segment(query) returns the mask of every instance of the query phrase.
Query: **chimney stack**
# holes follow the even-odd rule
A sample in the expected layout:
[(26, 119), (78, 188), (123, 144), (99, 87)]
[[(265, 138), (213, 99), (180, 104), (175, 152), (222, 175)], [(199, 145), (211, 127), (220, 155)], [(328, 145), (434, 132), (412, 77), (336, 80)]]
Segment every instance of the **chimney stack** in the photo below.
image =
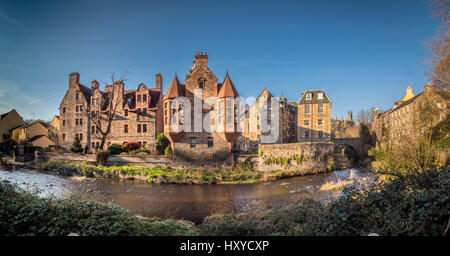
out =
[(91, 82), (91, 86), (92, 90), (99, 89), (99, 84), (97, 80), (92, 80)]
[(350, 111), (348, 112), (347, 121), (352, 122), (353, 120), (352, 115), (352, 111)]
[(70, 72), (69, 79), (69, 86), (74, 85), (75, 85), (80, 82), (79, 81), (80, 76), (78, 72), (72, 72), (71, 74)]
[(162, 76), (159, 72), (157, 75), (156, 73), (156, 89), (158, 89), (162, 94)]
[(208, 57), (206, 53), (207, 52), (200, 52), (195, 54), (194, 64), (196, 67), (203, 66), (207, 67), (208, 65)]

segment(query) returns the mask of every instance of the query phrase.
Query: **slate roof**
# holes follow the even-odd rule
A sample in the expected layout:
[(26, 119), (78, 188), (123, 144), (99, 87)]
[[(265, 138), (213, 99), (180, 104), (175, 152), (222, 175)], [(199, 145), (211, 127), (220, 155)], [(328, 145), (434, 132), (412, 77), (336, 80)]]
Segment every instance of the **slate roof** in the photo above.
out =
[(174, 77), (167, 91), (166, 95), (164, 95), (164, 99), (169, 99), (179, 97), (184, 97), (185, 95), (185, 89), (183, 85), (181, 84), (180, 83), (176, 74), (176, 72), (174, 76)]
[[(323, 89), (320, 89), (316, 90), (308, 90), (303, 93), (302, 94), (299, 104), (315, 104), (326, 103), (330, 103), (330, 100), (329, 100), (327, 95)], [(311, 92), (312, 96), (311, 100), (307, 100), (306, 97), (306, 95)], [(318, 93), (323, 93), (323, 99), (318, 99)]]

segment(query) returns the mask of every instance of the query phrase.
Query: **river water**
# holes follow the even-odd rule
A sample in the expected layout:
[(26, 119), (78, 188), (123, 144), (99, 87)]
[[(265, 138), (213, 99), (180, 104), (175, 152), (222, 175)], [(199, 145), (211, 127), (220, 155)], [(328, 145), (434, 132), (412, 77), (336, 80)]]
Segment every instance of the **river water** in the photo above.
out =
[(140, 183), (128, 180), (100, 179), (85, 179), (81, 180), (68, 177), (63, 177), (27, 169), (19, 169), (10, 171), (0, 169), (0, 181), (16, 184), (20, 187), (37, 193), (41, 196), (53, 196), (61, 198), (76, 195), (86, 199), (115, 204), (127, 209), (134, 214), (150, 217), (155, 217), (184, 219), (199, 223), (207, 216), (218, 213), (236, 213), (267, 209), (277, 207), (285, 203), (311, 198), (325, 203), (335, 199), (340, 195), (340, 191), (321, 191), (320, 187), (327, 181), (353, 181), (353, 186), (361, 189), (368, 186), (373, 182), (375, 177), (372, 173), (356, 169), (351, 169), (307, 176), (292, 177), (274, 181), (251, 184), (207, 185), (154, 184)]

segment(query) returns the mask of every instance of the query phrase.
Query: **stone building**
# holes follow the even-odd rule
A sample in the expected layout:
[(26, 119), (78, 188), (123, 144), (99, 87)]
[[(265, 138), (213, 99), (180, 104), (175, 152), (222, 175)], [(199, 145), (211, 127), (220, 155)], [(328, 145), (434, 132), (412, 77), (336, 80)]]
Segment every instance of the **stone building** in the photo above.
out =
[(353, 120), (353, 116), (352, 111), (349, 111), (347, 115), (347, 120), (341, 119), (332, 119), (331, 122), (331, 139), (354, 138), (358, 138), (360, 135), (360, 126), (356, 124)]
[[(240, 97), (227, 72), (223, 82), (219, 84), (217, 78), (208, 67), (208, 56), (203, 51), (195, 55), (192, 68), (189, 70), (189, 74), (185, 76), (185, 83), (181, 84), (176, 74), (171, 83), (163, 100), (164, 108), (164, 133), (171, 143), (172, 152), (177, 156), (187, 159), (220, 161), (229, 159), (231, 155), (232, 150), (236, 147), (235, 143), (239, 133), (237, 127), (237, 111), (234, 107), (234, 100)], [(214, 100), (207, 100), (211, 98)]]
[(379, 113), (378, 107), (375, 111), (371, 129), (376, 136), (377, 144), (381, 147), (388, 147), (400, 142), (405, 141), (412, 142), (425, 133), (426, 129), (434, 126), (447, 118), (449, 103), (448, 93), (436, 90), (434, 86), (427, 84), (424, 88), (423, 92), (416, 95), (413, 94), (411, 87), (408, 87), (405, 94), (401, 100), (394, 103), (394, 107), (386, 111)]
[[(265, 88), (260, 94), (252, 105), (245, 111), (245, 117), (240, 144), (241, 149), (250, 152), (257, 152), (258, 144), (275, 143), (289, 143), (296, 142), (297, 130), (297, 104), (289, 103), (286, 98), (282, 96), (279, 100), (277, 99)], [(265, 110), (266, 118), (262, 119), (262, 111), (265, 106), (263, 102), (266, 102), (267, 110)], [(262, 126), (263, 121), (267, 123), (269, 131), (263, 131)], [(278, 104), (278, 108), (272, 110), (272, 101), (276, 101)], [(277, 127), (278, 131), (276, 132), (270, 128), (275, 128), (274, 121), (278, 122)], [(268, 142), (265, 142), (262, 138), (262, 136), (268, 136)], [(277, 136), (274, 138), (271, 136)]]
[(12, 131), (13, 136), (18, 143), (29, 142), (35, 146), (38, 146), (44, 148), (48, 148), (55, 145), (55, 141), (50, 138), (51, 135), (50, 124), (45, 122), (37, 121), (32, 123), (18, 127)]
[(298, 134), (297, 136), (298, 142), (326, 142), (331, 140), (331, 103), (324, 90), (308, 90), (302, 94), (298, 106)]
[(11, 140), (18, 142), (18, 137), (14, 137), (12, 133), (12, 131), (16, 128), (27, 124), (25, 122), (23, 119), (18, 113), (15, 109), (1, 115), (0, 116), (0, 144), (6, 143), (7, 142)]
[[(80, 83), (80, 75), (76, 72), (69, 74), (69, 84), (68, 89), (60, 105), (59, 144), (67, 149), (69, 149), (75, 137), (78, 136), (83, 146), (87, 146), (90, 150), (101, 145), (101, 136), (99, 126), (102, 131), (106, 131), (108, 112), (115, 110), (115, 114), (111, 123), (111, 127), (106, 139), (104, 148), (113, 143), (121, 145), (126, 142), (136, 142), (142, 145), (154, 146), (154, 144), (157, 133), (163, 131), (161, 109), (162, 87), (162, 75), (156, 74), (156, 88), (148, 88), (145, 84), (141, 83), (136, 90), (125, 90), (125, 85), (123, 81), (117, 81), (112, 84), (106, 85), (104, 91), (101, 90), (97, 81), (93, 80), (90, 88)], [(89, 114), (92, 118), (87, 118)]]

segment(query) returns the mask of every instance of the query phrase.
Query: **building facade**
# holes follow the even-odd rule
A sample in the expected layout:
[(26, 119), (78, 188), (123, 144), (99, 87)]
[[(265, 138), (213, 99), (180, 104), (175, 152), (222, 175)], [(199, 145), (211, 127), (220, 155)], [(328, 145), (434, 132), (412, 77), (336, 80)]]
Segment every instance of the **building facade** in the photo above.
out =
[(114, 113), (104, 147), (105, 148), (112, 143), (121, 145), (127, 142), (136, 142), (142, 145), (154, 146), (155, 139), (158, 132), (162, 132), (161, 104), (162, 92), (162, 75), (156, 74), (156, 88), (148, 88), (145, 84), (141, 83), (136, 90), (125, 90), (125, 85), (123, 81), (117, 81), (110, 85), (106, 85), (104, 91), (101, 90), (97, 81), (93, 80), (90, 88), (80, 83), (80, 75), (76, 72), (69, 74), (69, 84), (68, 89), (60, 105), (59, 126), (59, 144), (67, 149), (69, 149), (73, 142), (75, 137), (78, 136), (83, 146), (92, 149), (101, 146), (102, 131), (106, 133), (108, 125), (108, 117), (109, 113)]
[[(259, 145), (267, 143), (262, 139), (262, 136), (269, 136), (269, 143), (290, 143), (297, 142), (297, 105), (287, 101), (285, 97), (276, 98), (265, 88), (260, 94), (252, 105), (246, 110), (244, 123), (241, 137), (240, 138), (240, 148), (246, 151), (256, 153)], [(262, 122), (266, 122), (270, 131), (263, 131)], [(273, 109), (272, 101), (276, 101), (277, 107)], [(267, 108), (264, 113), (261, 111), (265, 106), (266, 103)], [(275, 124), (278, 131), (276, 132), (271, 128), (275, 128)], [(263, 113), (267, 116), (263, 119), (262, 117)]]
[(326, 142), (331, 140), (331, 103), (324, 90), (308, 90), (302, 94), (298, 106), (298, 129), (297, 138), (298, 142)]
[(18, 142), (18, 136), (14, 136), (12, 132), (14, 129), (27, 124), (25, 122), (23, 119), (18, 113), (15, 109), (14, 109), (10, 111), (10, 112), (2, 114), (0, 117), (0, 143), (4, 143), (12, 139), (14, 142)]
[(237, 127), (237, 112), (234, 108), (234, 102), (239, 96), (239, 95), (227, 72), (224, 82), (219, 83), (217, 78), (208, 67), (208, 56), (203, 51), (195, 55), (192, 68), (190, 69), (189, 74), (185, 76), (185, 84), (180, 83), (176, 73), (171, 83), (163, 100), (164, 108), (164, 133), (171, 143), (172, 152), (179, 157), (192, 160), (225, 160), (229, 158), (233, 150), (236, 146), (235, 142), (239, 134)]
[(446, 92), (439, 91), (433, 86), (428, 84), (424, 87), (424, 91), (416, 95), (413, 93), (411, 87), (408, 87), (405, 94), (401, 100), (394, 103), (394, 107), (384, 112), (380, 113), (378, 109), (375, 109), (372, 125), (372, 132), (376, 135), (377, 145), (384, 148), (392, 146), (398, 143), (407, 141), (412, 142), (420, 137), (425, 133), (427, 129), (434, 126), (447, 118), (449, 103), (449, 99)]

